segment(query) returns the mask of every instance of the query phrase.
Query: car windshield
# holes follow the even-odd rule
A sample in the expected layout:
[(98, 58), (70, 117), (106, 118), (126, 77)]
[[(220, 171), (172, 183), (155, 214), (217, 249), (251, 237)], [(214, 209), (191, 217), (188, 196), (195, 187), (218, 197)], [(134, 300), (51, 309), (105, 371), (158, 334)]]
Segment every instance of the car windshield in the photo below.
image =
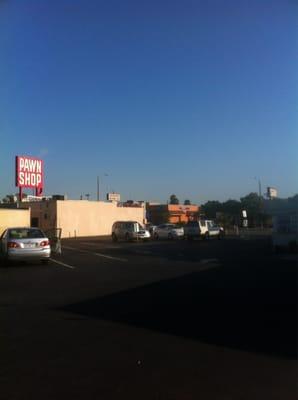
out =
[(13, 229), (9, 230), (9, 238), (12, 239), (21, 239), (40, 238), (44, 238), (45, 236), (41, 230), (37, 229), (32, 229), (20, 228), (16, 228), (18, 229)]

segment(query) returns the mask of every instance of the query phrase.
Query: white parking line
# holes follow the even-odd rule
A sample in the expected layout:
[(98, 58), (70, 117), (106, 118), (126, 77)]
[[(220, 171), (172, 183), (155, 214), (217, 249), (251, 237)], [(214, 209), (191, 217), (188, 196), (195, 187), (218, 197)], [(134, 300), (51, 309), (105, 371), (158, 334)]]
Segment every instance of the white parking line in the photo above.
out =
[(105, 258), (119, 261), (125, 262), (129, 261), (127, 259), (119, 258), (111, 256), (106, 255), (101, 253), (90, 253), (93, 254), (97, 256)]
[[(90, 242), (80, 242), (83, 244), (87, 246), (94, 247), (99, 247), (99, 244), (98, 243)], [(118, 245), (115, 245), (111, 244), (113, 245), (104, 246), (105, 249), (121, 249), (122, 247)]]
[(84, 253), (90, 254), (93, 255), (100, 257), (114, 260), (123, 262), (127, 262), (128, 260), (126, 259), (115, 257), (100, 253), (91, 252), (86, 250), (78, 249), (68, 246), (63, 246), (63, 248), (79, 252)]
[(61, 265), (70, 269), (75, 269), (75, 267), (64, 263), (60, 261), (58, 261), (52, 258), (50, 258), (51, 261), (57, 264)]

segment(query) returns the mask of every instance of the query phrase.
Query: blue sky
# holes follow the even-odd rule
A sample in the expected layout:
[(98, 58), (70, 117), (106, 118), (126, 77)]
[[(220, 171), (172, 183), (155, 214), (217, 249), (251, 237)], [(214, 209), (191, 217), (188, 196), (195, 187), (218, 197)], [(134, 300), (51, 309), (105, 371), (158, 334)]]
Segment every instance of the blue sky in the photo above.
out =
[(92, 199), (96, 198), (96, 176), (100, 177), (101, 197), (108, 189), (120, 192), (123, 199), (133, 198), (165, 202), (173, 192), (182, 201), (187, 198), (197, 203), (213, 200), (236, 199), (258, 189), (256, 177), (260, 178), (264, 191), (266, 186), (276, 186), (281, 197), (288, 197), (298, 192), (297, 148), (298, 4), (295, 0), (195, 0), (147, 1), (133, 0), (85, 1), (81, 0), (35, 1), (1, 0), (0, 5), (0, 137), (1, 141), (0, 174), (0, 196), (17, 191), (14, 185), (14, 155), (42, 156), (45, 163), (45, 194), (66, 193), (71, 198), (79, 198), (80, 194), (90, 193)]

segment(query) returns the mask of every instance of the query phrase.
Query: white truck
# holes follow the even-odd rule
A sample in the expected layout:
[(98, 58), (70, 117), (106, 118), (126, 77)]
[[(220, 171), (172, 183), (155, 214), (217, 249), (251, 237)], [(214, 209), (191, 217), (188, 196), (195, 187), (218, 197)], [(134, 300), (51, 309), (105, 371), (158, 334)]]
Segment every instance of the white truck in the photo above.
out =
[(185, 225), (184, 230), (184, 234), (186, 239), (189, 240), (194, 240), (192, 239), (197, 238), (208, 239), (214, 237), (220, 239), (223, 237), (224, 233), (223, 229), (219, 226), (215, 224), (213, 220), (206, 220), (200, 219), (198, 220), (190, 221)]

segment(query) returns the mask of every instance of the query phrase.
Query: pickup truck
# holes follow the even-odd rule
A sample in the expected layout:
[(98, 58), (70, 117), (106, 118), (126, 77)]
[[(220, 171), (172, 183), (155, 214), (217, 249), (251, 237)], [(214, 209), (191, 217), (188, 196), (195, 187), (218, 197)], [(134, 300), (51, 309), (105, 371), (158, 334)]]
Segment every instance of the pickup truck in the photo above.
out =
[(208, 238), (215, 237), (219, 239), (221, 239), (222, 238), (224, 233), (222, 228), (214, 223), (214, 221), (210, 220), (200, 220), (202, 219), (194, 221), (190, 221), (186, 224), (184, 228), (184, 232), (185, 238), (189, 240), (193, 240), (195, 238), (210, 239)]

